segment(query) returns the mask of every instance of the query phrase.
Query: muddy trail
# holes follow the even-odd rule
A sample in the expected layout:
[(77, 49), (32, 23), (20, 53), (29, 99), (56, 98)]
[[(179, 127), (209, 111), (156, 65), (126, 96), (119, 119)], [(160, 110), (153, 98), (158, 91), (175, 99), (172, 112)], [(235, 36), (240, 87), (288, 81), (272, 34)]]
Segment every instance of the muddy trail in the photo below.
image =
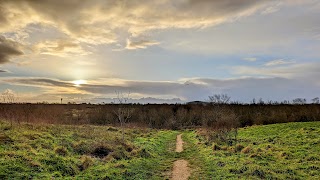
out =
[[(181, 159), (176, 161), (175, 161), (173, 165), (172, 178), (172, 180), (187, 180), (191, 174), (190, 173), (190, 169), (188, 166), (189, 162), (183, 159)], [(178, 134), (180, 135), (177, 135), (176, 144), (176, 152), (179, 153), (183, 151), (183, 143), (184, 143), (182, 139), (182, 134)]]

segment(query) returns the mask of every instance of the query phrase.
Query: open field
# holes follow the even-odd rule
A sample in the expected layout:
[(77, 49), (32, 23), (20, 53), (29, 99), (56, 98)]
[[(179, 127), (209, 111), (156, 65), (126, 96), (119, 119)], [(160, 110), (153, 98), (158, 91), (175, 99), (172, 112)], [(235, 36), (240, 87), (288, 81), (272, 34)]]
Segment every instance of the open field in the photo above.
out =
[(147, 129), (127, 129), (125, 132), (125, 142), (123, 143), (121, 139), (121, 134), (118, 129), (113, 127), (83, 126), (46, 125), (22, 124), (11, 129), (7, 122), (0, 121), (0, 179), (27, 179), (31, 178), (38, 179), (49, 179), (53, 177), (57, 179), (61, 178), (66, 179), (75, 177), (81, 179), (151, 179), (162, 179), (170, 175), (171, 162), (173, 161), (174, 156), (170, 151), (171, 143), (175, 143), (176, 131), (158, 131)]
[(234, 147), (220, 146), (214, 148), (217, 150), (213, 150), (213, 146), (205, 145), (205, 140), (194, 132), (186, 133), (185, 135), (188, 143), (186, 148), (190, 154), (190, 161), (201, 168), (195, 172), (193, 178), (200, 177), (207, 179), (214, 177), (217, 179), (303, 179), (320, 179), (320, 135), (320, 122), (305, 122), (303, 123), (288, 123), (248, 127), (239, 130), (239, 142), (235, 151)]
[[(309, 122), (289, 123), (259, 126), (255, 126), (239, 129), (238, 146), (228, 146), (221, 144), (210, 145), (200, 131), (192, 129), (181, 131), (144, 129), (140, 128), (129, 128), (125, 130), (125, 141), (122, 142), (120, 129), (114, 127), (85, 125), (81, 126), (34, 124), (22, 124), (11, 127), (7, 121), (0, 121), (0, 179), (24, 179), (28, 178), (39, 179), (49, 179), (53, 177), (57, 179), (151, 179), (166, 179), (170, 178), (174, 161), (184, 159), (188, 161), (191, 172), (190, 179), (240, 178), (245, 179), (320, 179), (320, 158), (318, 152), (320, 152), (320, 122)], [(176, 136), (181, 133), (184, 144), (184, 150), (180, 153), (175, 152)]]

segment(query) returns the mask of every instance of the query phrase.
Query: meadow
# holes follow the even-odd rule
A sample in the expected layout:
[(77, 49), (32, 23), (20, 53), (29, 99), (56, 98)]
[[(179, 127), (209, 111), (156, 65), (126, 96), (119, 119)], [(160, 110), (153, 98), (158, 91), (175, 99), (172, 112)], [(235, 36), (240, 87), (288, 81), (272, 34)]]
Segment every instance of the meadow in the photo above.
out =
[(170, 142), (175, 139), (176, 132), (172, 131), (159, 131), (148, 129), (133, 128), (125, 130), (125, 141), (122, 141), (120, 130), (114, 127), (103, 126), (92, 126), (88, 125), (82, 126), (56, 125), (34, 124), (22, 124), (12, 127), (5, 121), (0, 121), (0, 179), (48, 179), (52, 178), (59, 179), (131, 179), (162, 179), (167, 175), (163, 172), (170, 171), (170, 161), (172, 158), (169, 149)]
[(200, 168), (194, 174), (193, 178), (201, 177), (203, 179), (320, 179), (320, 158), (319, 154), (320, 150), (320, 122), (296, 122), (294, 123), (287, 123), (267, 125), (262, 125), (243, 128), (239, 129), (239, 139), (237, 145), (233, 146), (207, 144), (205, 138), (198, 133), (194, 132), (184, 134), (191, 144), (188, 145), (187, 149), (191, 155), (187, 157), (198, 157), (196, 158), (190, 158), (192, 162)]
[[(12, 126), (9, 121), (0, 120), (0, 179), (123, 179), (170, 179), (172, 167), (174, 161), (182, 158), (188, 160), (191, 171), (190, 179), (320, 179), (320, 158), (318, 152), (320, 152), (320, 122), (299, 122), (265, 125), (257, 125), (238, 129), (238, 139), (237, 144), (229, 145), (223, 142), (217, 142), (209, 141), (203, 128), (191, 128), (182, 130), (156, 129), (137, 127), (125, 127), (125, 140), (121, 141), (121, 128), (110, 126), (76, 125), (61, 125), (45, 124), (23, 123)], [(174, 152), (176, 136), (181, 133), (184, 141), (184, 151), (180, 153)]]

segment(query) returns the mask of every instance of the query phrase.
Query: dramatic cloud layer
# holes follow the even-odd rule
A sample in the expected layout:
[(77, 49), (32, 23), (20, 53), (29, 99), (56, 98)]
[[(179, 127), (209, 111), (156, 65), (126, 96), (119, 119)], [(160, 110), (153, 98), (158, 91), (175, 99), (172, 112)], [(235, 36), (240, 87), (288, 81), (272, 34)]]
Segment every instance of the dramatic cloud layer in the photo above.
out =
[(54, 102), (62, 96), (74, 101), (111, 102), (116, 91), (132, 93), (133, 98), (143, 102), (181, 102), (195, 100), (204, 100), (213, 93), (229, 93), (234, 100), (249, 101), (252, 97), (279, 100), (303, 96), (308, 97), (319, 96), (320, 58), (320, 0), (314, 0), (204, 0), (67, 0), (63, 1), (51, 0), (0, 0), (0, 92), (10, 88), (21, 95), (21, 100), (32, 101), (50, 101)]
[(179, 0), (173, 1), (163, 0), (159, 1), (137, 0), (114, 1), (112, 0), (79, 0), (63, 1), (45, 0), (41, 1), (27, 0), (19, 0), (15, 1), (5, 0), (0, 3), (0, 21), (2, 25), (0, 31), (5, 32), (15, 31), (19, 29), (23, 28), (32, 23), (38, 23), (44, 26), (52, 26), (58, 28), (62, 33), (66, 33), (71, 37), (80, 41), (92, 44), (102, 44), (115, 42), (119, 37), (121, 31), (129, 33), (128, 37), (133, 36), (138, 36), (142, 33), (150, 30), (174, 28), (186, 28), (205, 27), (231, 21), (250, 15), (259, 9), (265, 7), (271, 1), (263, 1), (245, 0), (237, 2), (232, 1), (188, 0)]
[[(196, 78), (188, 79), (182, 79), (178, 81), (169, 81), (165, 82), (157, 81), (130, 81), (117, 79), (115, 85), (112, 79), (106, 79), (95, 82), (86, 82), (86, 84), (77, 85), (73, 82), (63, 81), (55, 79), (41, 78), (22, 78), (0, 79), (0, 82), (8, 83), (12, 85), (27, 86), (33, 86), (45, 89), (44, 93), (48, 96), (53, 94), (57, 97), (64, 96), (86, 96), (87, 101), (104, 102), (110, 102), (110, 98), (105, 97), (114, 97), (116, 92), (130, 92), (135, 98), (152, 97), (160, 97), (175, 98), (176, 102), (184, 102), (194, 100), (207, 100), (208, 95), (216, 93), (228, 93), (234, 100), (247, 102), (253, 98), (263, 98), (269, 100), (289, 100), (300, 96), (300, 94), (308, 92), (308, 98), (312, 98), (319, 87), (320, 89), (320, 81), (315, 78), (315, 79), (307, 81), (305, 80), (297, 80), (285, 78), (276, 78), (270, 77), (268, 78), (247, 78), (225, 79)], [(59, 96), (56, 95), (58, 91)], [(269, 93), (271, 90), (272, 94)]]

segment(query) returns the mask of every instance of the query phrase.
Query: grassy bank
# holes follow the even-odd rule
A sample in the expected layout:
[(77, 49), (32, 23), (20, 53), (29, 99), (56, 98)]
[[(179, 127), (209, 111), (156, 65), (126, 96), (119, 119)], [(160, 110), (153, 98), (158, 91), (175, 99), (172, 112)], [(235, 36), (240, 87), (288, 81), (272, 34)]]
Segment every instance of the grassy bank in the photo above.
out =
[(8, 123), (4, 121), (0, 121), (0, 179), (51, 179), (52, 177), (56, 179), (116, 179), (165, 179), (169, 177), (174, 154), (170, 147), (174, 147), (176, 132), (172, 131), (158, 131), (147, 129), (125, 129), (125, 141), (122, 142), (120, 130), (114, 127), (90, 126), (37, 125), (33, 124), (27, 124), (15, 125), (12, 129)]
[(188, 141), (190, 149), (193, 149), (191, 161), (195, 167), (201, 167), (201, 169), (196, 170), (191, 179), (196, 179), (201, 176), (204, 179), (294, 179), (320, 179), (320, 158), (319, 154), (320, 150), (320, 122), (305, 122), (303, 123), (288, 123), (260, 126), (256, 126), (240, 129), (239, 134), (239, 142), (235, 152), (234, 147), (220, 146), (214, 150), (212, 146), (205, 145), (204, 139), (195, 132), (186, 132), (185, 136)]

